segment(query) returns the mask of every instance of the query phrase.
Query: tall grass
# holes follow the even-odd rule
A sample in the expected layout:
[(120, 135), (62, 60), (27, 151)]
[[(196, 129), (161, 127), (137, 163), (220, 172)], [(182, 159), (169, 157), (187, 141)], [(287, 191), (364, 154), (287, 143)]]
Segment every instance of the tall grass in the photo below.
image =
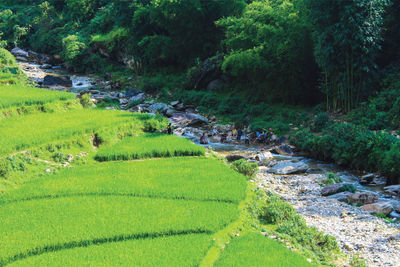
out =
[(27, 149), (31, 147), (74, 137), (82, 134), (91, 133), (100, 129), (117, 127), (124, 124), (131, 124), (136, 130), (136, 132), (140, 132), (147, 117), (144, 115), (128, 113), (129, 112), (114, 111), (92, 109), (76, 110), (67, 112), (53, 113), (45, 113), (28, 115), (20, 117), (14, 117), (0, 121), (0, 156), (10, 153)]
[(111, 147), (105, 147), (99, 150), (99, 151), (95, 157), (96, 160), (101, 161), (124, 160), (140, 159), (144, 158), (165, 157), (192, 156), (201, 156), (205, 154), (205, 149), (202, 147), (194, 144), (190, 141), (184, 138), (172, 135), (156, 134), (146, 134), (141, 136), (125, 138), (117, 144)]
[(6, 204), (0, 205), (0, 265), (29, 256), (57, 250), (107, 242), (151, 236), (193, 233), (213, 233), (237, 218), (238, 212), (236, 204), (181, 200), (151, 199), (116, 196), (83, 196), (57, 199), (45, 199)]
[(234, 239), (227, 247), (220, 258), (215, 265), (218, 267), (237, 266), (256, 267), (260, 266), (277, 267), (297, 267), (314, 266), (306, 261), (303, 257), (291, 251), (278, 242), (262, 235), (260, 233), (250, 232), (242, 236)]
[(65, 100), (74, 99), (75, 95), (71, 93), (62, 92), (58, 91), (53, 91), (42, 89), (30, 87), (26, 87), (22, 85), (10, 85), (6, 86), (0, 86), (0, 109), (5, 108), (16, 106), (22, 106), (39, 104), (43, 104), (60, 100)]
[(122, 241), (96, 245), (97, 246), (82, 247), (71, 249), (58, 251), (53, 253), (46, 253), (41, 255), (20, 260), (8, 265), (11, 266), (51, 266), (55, 267), (74, 266), (102, 266), (106, 267), (111, 266), (167, 266), (171, 267), (192, 266), (198, 266), (211, 243), (211, 237), (206, 234), (190, 234), (182, 236), (173, 236)]
[(47, 197), (53, 198), (62, 196), (86, 194), (110, 195), (125, 195), (179, 199), (212, 200), (238, 203), (244, 199), (246, 186), (245, 177), (227, 168), (224, 164), (212, 159), (200, 158), (175, 158), (173, 159), (164, 159), (136, 162), (113, 162), (83, 166), (67, 169), (52, 176), (36, 180), (9, 194), (0, 196), (0, 204), (14, 201)]

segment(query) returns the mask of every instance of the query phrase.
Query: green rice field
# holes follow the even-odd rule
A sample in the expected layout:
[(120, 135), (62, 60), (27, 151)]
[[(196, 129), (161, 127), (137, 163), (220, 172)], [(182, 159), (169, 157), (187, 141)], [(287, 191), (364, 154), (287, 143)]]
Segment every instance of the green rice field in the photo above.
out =
[(227, 247), (222, 255), (215, 265), (218, 267), (232, 267), (239, 266), (256, 267), (260, 266), (277, 267), (308, 267), (315, 266), (308, 262), (301, 256), (289, 250), (281, 244), (258, 233), (250, 232), (242, 236), (233, 240)]
[(0, 86), (0, 109), (12, 107), (17, 106), (26, 106), (39, 104), (43, 104), (60, 100), (65, 100), (74, 99), (75, 95), (71, 93), (62, 92), (58, 91), (53, 91), (31, 87), (25, 87), (22, 85), (10, 85), (8, 86)]
[[(96, 109), (85, 109), (77, 102), (78, 107), (73, 109), (58, 109), (48, 113), (39, 109), (32, 114), (22, 113), (17, 116), (4, 116), (0, 122), (0, 177), (3, 186), (0, 195), (0, 266), (200, 266), (209, 253), (216, 249), (218, 234), (235, 225), (239, 225), (243, 219), (243, 203), (247, 202), (248, 184), (246, 177), (234, 171), (224, 162), (206, 154), (205, 149), (183, 138), (144, 131), (160, 132), (167, 124), (166, 119), (143, 114)], [(217, 262), (217, 266), (308, 266), (304, 259), (281, 245), (260, 235), (247, 234), (243, 237), (233, 239)], [(0, 108), (23, 108), (31, 105), (51, 103), (57, 104), (74, 98), (71, 94), (15, 85), (11, 86), (0, 86)], [(13, 178), (23, 182), (15, 183), (8, 181), (10, 173), (18, 176)], [(79, 138), (89, 139), (93, 138), (80, 145)]]
[(84, 109), (80, 110), (74, 110), (66, 112), (50, 113), (42, 113), (29, 115), (18, 117), (12, 117), (6, 120), (2, 120), (0, 124), (0, 156), (9, 153), (15, 152), (37, 146), (56, 141), (70, 138), (87, 133), (91, 133), (102, 128), (118, 127), (119, 125), (130, 124), (136, 127), (138, 133), (142, 128), (142, 120), (147, 117), (143, 115), (119, 111), (113, 111), (94, 109)]
[(99, 161), (128, 160), (147, 158), (166, 157), (193, 156), (200, 156), (205, 154), (205, 150), (202, 146), (197, 146), (187, 139), (171, 135), (155, 134), (148, 134), (139, 136), (126, 138), (117, 144), (111, 147), (105, 147), (98, 152), (95, 158)]

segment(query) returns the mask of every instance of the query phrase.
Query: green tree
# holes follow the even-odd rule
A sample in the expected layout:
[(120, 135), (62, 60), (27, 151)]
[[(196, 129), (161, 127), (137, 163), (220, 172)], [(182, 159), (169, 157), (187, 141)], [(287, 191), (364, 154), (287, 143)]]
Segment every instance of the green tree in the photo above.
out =
[(362, 97), (368, 95), (371, 91), (370, 87), (374, 79), (374, 75), (376, 68), (376, 60), (380, 46), (382, 26), (382, 16), (387, 0), (353, 0), (341, 1), (319, 0), (310, 0), (310, 6), (315, 32), (314, 31), (315, 45), (315, 55), (322, 72), (321, 87), (326, 97), (327, 110), (341, 110), (347, 112), (357, 105)]
[(268, 98), (277, 101), (296, 103), (300, 102), (302, 98), (311, 99), (315, 96), (316, 72), (316, 64), (314, 60), (310, 25), (307, 19), (307, 11), (304, 7), (302, 1), (284, 0), (261, 0), (253, 2), (247, 6), (242, 16), (225, 18), (218, 21), (217, 25), (225, 29), (225, 38), (223, 42), (227, 54), (222, 66), (224, 72), (228, 75), (238, 84), (248, 89), (259, 98)]

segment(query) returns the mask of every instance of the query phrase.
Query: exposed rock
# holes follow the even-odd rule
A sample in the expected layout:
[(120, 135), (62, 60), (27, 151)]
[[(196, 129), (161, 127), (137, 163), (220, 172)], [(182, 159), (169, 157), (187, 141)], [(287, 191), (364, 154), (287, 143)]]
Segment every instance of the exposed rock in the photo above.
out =
[(28, 52), (21, 49), (22, 48), (16, 47), (14, 48), (10, 51), (12, 55), (13, 55), (18, 59), (24, 60), (28, 61), (31, 60), (31, 57), (30, 57)]
[(155, 113), (160, 112), (158, 113), (163, 113), (168, 109), (168, 105), (164, 103), (155, 103), (151, 105), (150, 105), (148, 109), (150, 112)]
[(352, 186), (352, 184), (348, 183), (336, 183), (338, 184), (334, 184), (326, 186), (323, 189), (322, 187), (321, 194), (324, 196), (329, 196), (340, 192), (344, 186), (349, 185), (347, 186)]
[(368, 184), (372, 182), (375, 176), (375, 175), (371, 173), (372, 174), (363, 175), (365, 176), (360, 177), (360, 183), (363, 184)]
[(169, 103), (171, 104), (170, 105), (174, 107), (178, 105), (179, 103), (179, 101), (173, 101)]
[(239, 160), (244, 158), (243, 156), (239, 155), (230, 155), (226, 156), (226, 159), (229, 161), (227, 162), (231, 162)]
[(124, 95), (124, 97), (129, 98), (136, 96), (140, 94), (143, 94), (143, 91), (136, 89), (132, 89), (134, 88), (130, 89), (123, 93)]
[(400, 219), (400, 213), (396, 212), (397, 211), (393, 211), (389, 214), (390, 216), (390, 217), (398, 219)]
[(268, 170), (269, 173), (277, 174), (281, 175), (292, 174), (304, 173), (308, 170), (308, 165), (303, 162), (280, 161), (275, 166)]
[(69, 76), (61, 76), (47, 75), (44, 77), (43, 84), (45, 86), (59, 86), (68, 87), (72, 87), (72, 81)]
[(393, 210), (393, 209), (392, 205), (388, 202), (378, 202), (376, 203), (368, 204), (360, 207), (362, 208), (359, 208), (370, 213), (374, 213), (379, 214), (377, 213), (382, 213), (386, 215), (390, 214)]
[(127, 105), (129, 102), (129, 100), (125, 98), (121, 98), (119, 99), (120, 105)]
[(44, 64), (40, 67), (43, 69), (50, 69), (53, 67), (49, 64)]
[(140, 93), (136, 95), (131, 97), (130, 100), (132, 102), (141, 102), (145, 100), (146, 99), (146, 95), (144, 93)]
[(390, 186), (384, 187), (385, 192), (389, 194), (394, 195), (400, 196), (400, 185), (392, 185)]
[(277, 147), (272, 148), (271, 151), (273, 153), (284, 155), (293, 155), (293, 152), (290, 146), (286, 144), (283, 144)]
[(183, 103), (180, 103), (174, 106), (176, 110), (180, 111), (184, 111), (185, 109), (185, 107)]
[(188, 113), (176, 111), (172, 115), (170, 119), (173, 124), (187, 127), (188, 126), (199, 126), (205, 124), (209, 122), (207, 118), (198, 114), (192, 113)]
[(269, 160), (273, 158), (273, 156), (271, 152), (267, 151), (268, 152), (261, 152), (255, 156), (255, 159), (259, 161), (264, 162)]
[(361, 192), (357, 193), (350, 195), (347, 199), (349, 203), (354, 203), (371, 204), (377, 202), (379, 198), (379, 195), (375, 193), (371, 192)]
[(334, 194), (329, 196), (328, 198), (334, 199), (338, 199), (337, 200), (342, 202), (346, 202), (348, 197), (354, 194), (350, 192), (345, 191), (347, 192), (342, 192)]

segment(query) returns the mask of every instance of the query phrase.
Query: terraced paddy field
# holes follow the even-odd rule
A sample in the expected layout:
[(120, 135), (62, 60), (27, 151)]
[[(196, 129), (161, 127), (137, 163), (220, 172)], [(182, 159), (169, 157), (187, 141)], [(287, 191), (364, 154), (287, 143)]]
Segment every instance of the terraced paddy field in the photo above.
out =
[(30, 105), (43, 104), (60, 100), (65, 100), (74, 99), (75, 95), (71, 93), (62, 92), (58, 91), (52, 91), (36, 88), (30, 87), (26, 87), (22, 85), (11, 85), (7, 86), (0, 86), (0, 96), (1, 94), (0, 103), (0, 109), (18, 106), (18, 107)]
[(192, 143), (192, 142), (186, 139), (171, 135), (151, 134), (141, 136), (126, 138), (119, 143), (111, 147), (105, 147), (98, 152), (95, 158), (99, 161), (126, 160), (161, 157), (195, 156), (200, 156), (205, 154), (205, 149)]

